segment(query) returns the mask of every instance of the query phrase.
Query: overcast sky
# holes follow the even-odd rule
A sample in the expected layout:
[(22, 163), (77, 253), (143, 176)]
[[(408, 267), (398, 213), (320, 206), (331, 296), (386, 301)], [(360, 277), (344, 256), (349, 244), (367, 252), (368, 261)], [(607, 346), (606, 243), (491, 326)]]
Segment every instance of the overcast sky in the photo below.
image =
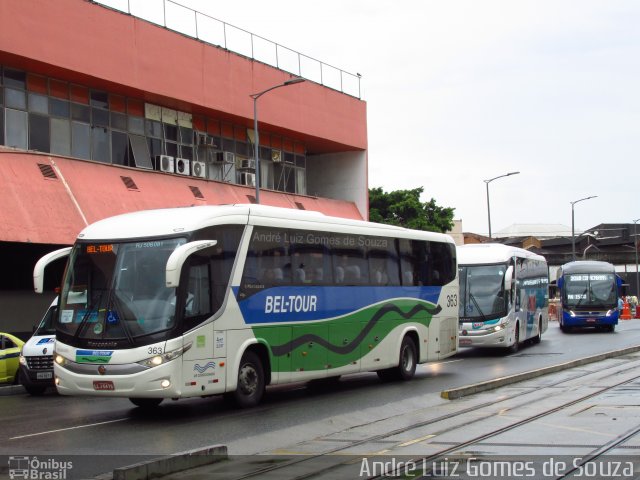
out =
[(455, 219), (462, 219), (465, 232), (488, 233), (485, 180), (516, 170), (522, 173), (490, 183), (491, 219), (494, 233), (513, 224), (548, 223), (571, 225), (571, 202), (594, 194), (599, 197), (575, 204), (576, 229), (586, 229), (601, 223), (630, 223), (640, 216), (640, 2), (632, 0), (415, 0), (411, 1), (347, 0), (300, 1), (296, 0), (242, 1), (178, 0), (199, 11), (347, 71), (362, 74), (362, 99), (367, 102), (370, 187), (381, 187), (386, 191), (424, 187), (424, 201), (434, 198), (439, 205), (455, 208)]

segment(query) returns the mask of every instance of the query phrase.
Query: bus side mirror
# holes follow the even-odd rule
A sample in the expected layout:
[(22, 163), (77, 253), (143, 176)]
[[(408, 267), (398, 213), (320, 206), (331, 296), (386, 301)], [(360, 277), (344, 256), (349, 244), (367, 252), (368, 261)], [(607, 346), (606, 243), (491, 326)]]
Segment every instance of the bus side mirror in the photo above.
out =
[(67, 256), (70, 254), (72, 247), (66, 247), (49, 253), (40, 258), (36, 264), (33, 271), (34, 291), (37, 293), (43, 293), (44, 273), (47, 266), (54, 261)]
[(562, 289), (564, 285), (564, 279), (565, 278), (561, 277), (557, 280), (557, 287), (558, 289)]
[(169, 257), (166, 266), (166, 287), (171, 288), (179, 287), (179, 281), (182, 267), (187, 258), (198, 251), (203, 249), (212, 247), (217, 244), (217, 240), (200, 240), (187, 243), (175, 249)]
[(514, 272), (513, 266), (509, 266), (505, 274), (505, 278), (504, 282), (505, 286), (505, 290), (507, 291), (511, 290), (513, 278), (513, 270)]

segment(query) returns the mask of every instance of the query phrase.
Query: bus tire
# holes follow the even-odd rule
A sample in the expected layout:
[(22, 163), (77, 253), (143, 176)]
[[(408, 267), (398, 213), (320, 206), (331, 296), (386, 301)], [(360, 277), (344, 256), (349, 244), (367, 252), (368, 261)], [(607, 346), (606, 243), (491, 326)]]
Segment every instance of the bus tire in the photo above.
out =
[(538, 344), (541, 342), (542, 328), (542, 318), (540, 317), (538, 321), (538, 333), (534, 338), (533, 336), (532, 343), (534, 344)]
[(520, 337), (519, 327), (519, 323), (516, 323), (515, 327), (514, 336), (515, 336), (514, 343), (509, 348), (509, 352), (512, 353), (517, 353), (519, 349)]
[(405, 381), (410, 379), (414, 376), (417, 364), (417, 349), (415, 343), (411, 337), (407, 335), (403, 339), (400, 349), (398, 366), (387, 369), (377, 371), (377, 375), (382, 381), (403, 380)]
[(608, 325), (608, 331), (613, 333), (614, 332), (615, 332), (616, 325), (615, 324), (612, 324)]
[(134, 405), (143, 409), (152, 409), (158, 407), (163, 400), (162, 398), (128, 398)]
[(264, 393), (265, 387), (265, 382), (264, 369), (261, 361), (257, 354), (249, 350), (245, 352), (242, 357), (238, 371), (238, 380), (236, 389), (233, 393), (232, 397), (236, 405), (241, 408), (246, 408), (255, 406), (260, 403)]

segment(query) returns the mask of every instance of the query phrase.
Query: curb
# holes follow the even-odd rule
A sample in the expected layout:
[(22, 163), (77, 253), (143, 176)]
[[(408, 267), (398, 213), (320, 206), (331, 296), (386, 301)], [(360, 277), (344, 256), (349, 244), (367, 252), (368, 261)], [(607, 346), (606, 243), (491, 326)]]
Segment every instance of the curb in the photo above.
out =
[(23, 386), (21, 385), (11, 385), (7, 386), (4, 386), (0, 387), (0, 396), (4, 396), (13, 395), (23, 394), (27, 393)]
[(607, 352), (570, 361), (560, 364), (495, 379), (452, 389), (442, 391), (440, 395), (442, 399), (454, 400), (462, 397), (508, 385), (552, 373), (558, 372), (563, 370), (596, 362), (607, 359), (640, 351), (640, 345)]
[(124, 467), (114, 469), (113, 475), (107, 474), (94, 477), (98, 479), (131, 480), (145, 480), (162, 477), (178, 472), (202, 466), (211, 464), (228, 459), (227, 445), (214, 445), (208, 447), (187, 451)]

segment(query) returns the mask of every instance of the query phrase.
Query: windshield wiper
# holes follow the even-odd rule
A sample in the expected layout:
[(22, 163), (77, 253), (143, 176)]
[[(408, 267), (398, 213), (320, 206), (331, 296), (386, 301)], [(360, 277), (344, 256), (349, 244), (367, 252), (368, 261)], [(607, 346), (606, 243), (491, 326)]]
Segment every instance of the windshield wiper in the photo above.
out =
[(88, 306), (86, 311), (79, 324), (74, 335), (74, 338), (79, 338), (80, 334), (83, 330), (91, 316), (93, 312), (98, 312), (98, 308), (100, 307), (102, 297), (104, 293), (104, 290), (102, 290), (97, 300), (97, 309), (95, 302), (93, 306)]
[[(116, 302), (121, 306), (121, 301), (117, 297), (117, 293), (115, 293), (115, 290), (111, 290), (107, 304), (107, 311), (106, 313), (107, 317), (114, 315), (116, 316), (115, 321), (111, 321), (107, 320), (107, 325), (113, 325), (119, 323), (121, 326), (130, 345), (135, 346), (135, 342), (132, 335), (130, 330), (127, 324), (127, 320), (122, 318), (119, 314), (116, 306)], [(114, 307), (112, 311), (112, 306)]]
[(469, 293), (469, 297), (472, 301), (480, 314), (481, 318), (482, 318), (483, 322), (486, 321), (486, 317), (479, 305), (475, 297), (472, 293)]

